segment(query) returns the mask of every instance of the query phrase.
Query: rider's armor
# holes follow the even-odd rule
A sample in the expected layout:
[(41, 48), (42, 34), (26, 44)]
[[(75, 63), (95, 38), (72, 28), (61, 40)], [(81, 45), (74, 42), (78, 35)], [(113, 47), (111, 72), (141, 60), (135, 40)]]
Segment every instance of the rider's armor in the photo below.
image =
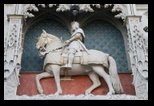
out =
[(80, 52), (86, 50), (87, 52), (87, 50), (84, 44), (83, 43), (85, 36), (84, 32), (80, 27), (79, 29), (79, 24), (76, 22), (74, 22), (74, 25), (76, 25), (76, 27), (72, 35), (71, 36), (71, 37), (68, 41), (67, 39), (68, 46), (68, 50), (69, 48), (68, 53), (68, 61), (67, 62), (63, 67), (71, 68), (72, 67), (72, 63), (76, 52)]

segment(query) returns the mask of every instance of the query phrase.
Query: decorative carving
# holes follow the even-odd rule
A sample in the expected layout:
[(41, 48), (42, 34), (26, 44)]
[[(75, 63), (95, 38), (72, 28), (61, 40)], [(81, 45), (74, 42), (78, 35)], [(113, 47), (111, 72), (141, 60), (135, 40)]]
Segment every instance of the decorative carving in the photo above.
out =
[(92, 6), (90, 5), (95, 6), (98, 8), (102, 7), (99, 5), (101, 4), (80, 4), (79, 6), (80, 10), (79, 8), (80, 11), (90, 12), (94, 12), (94, 10), (90, 7)]
[(112, 4), (104, 4), (104, 8), (109, 8), (107, 7), (114, 5)]
[(117, 18), (120, 19), (120, 18), (124, 21), (125, 21), (126, 15), (126, 11), (125, 7), (121, 4), (105, 4), (104, 7), (107, 8), (108, 8), (108, 7), (113, 5), (113, 7), (111, 11), (113, 12), (120, 11), (121, 11), (121, 12), (113, 17)]
[[(20, 84), (19, 80), (18, 76), (19, 78), (19, 72), (21, 68), (20, 64), (21, 64), (22, 47), (21, 45), (22, 39), (22, 20), (23, 16), (19, 15), (8, 15), (9, 21), (9, 27), (8, 34), (5, 39), (4, 52), (5, 56), (4, 54), (4, 80), (6, 84), (5, 86), (6, 88), (4, 94), (5, 92), (5, 96), (9, 97), (9, 95), (17, 95), (16, 94), (16, 87)], [(13, 92), (13, 94), (10, 93), (11, 92)], [(7, 93), (9, 92), (9, 94)]]
[(145, 26), (143, 30), (147, 33), (144, 33), (143, 37), (144, 41), (144, 45), (146, 53), (146, 58), (148, 61), (148, 27), (146, 25), (146, 28)]
[(70, 10), (70, 6), (66, 4), (59, 4), (58, 8), (55, 10), (58, 12), (63, 11), (61, 12), (65, 11)]
[(6, 79), (10, 76), (14, 69), (16, 65), (14, 63), (14, 59), (16, 55), (17, 57), (17, 46), (18, 46), (17, 42), (19, 38), (18, 37), (18, 32), (19, 34), (18, 30), (19, 24), (19, 20), (17, 19), (11, 19), (10, 22), (10, 27), (8, 35), (6, 39), (7, 40), (6, 43), (5, 52), (7, 52), (3, 54), (7, 54), (5, 56), (5, 61), (4, 59), (5, 64), (4, 69), (4, 78)]
[(148, 99), (148, 94), (147, 96), (148, 92), (148, 85), (146, 84), (148, 84), (147, 80), (144, 79), (139, 72), (137, 72), (136, 79), (136, 85), (135, 83), (136, 87), (136, 91), (137, 97), (139, 97), (141, 99)]
[(142, 29), (146, 32), (148, 32), (148, 26), (147, 26)]
[(49, 4), (49, 7), (52, 7), (58, 5), (56, 4)]
[[(31, 13), (27, 11), (33, 11), (31, 10), (35, 11), (39, 11), (35, 4), (25, 4), (24, 6), (23, 13), (26, 19), (28, 17), (30, 17), (30, 18), (35, 16)], [(39, 3), (39, 5), (40, 5), (40, 4)], [(41, 6), (42, 6), (42, 5), (41, 4)], [(43, 4), (43, 6), (44, 6), (44, 5)]]
[[(145, 49), (143, 38), (142, 31), (141, 33), (140, 21), (140, 17), (138, 16), (127, 16), (127, 23), (126, 27), (127, 25), (128, 45), (129, 43), (128, 48), (128, 53), (130, 57), (130, 60), (132, 72), (134, 78), (133, 79), (133, 83), (135, 87), (137, 95), (137, 97), (142, 98), (143, 98), (143, 94), (142, 96), (141, 92), (144, 92), (144, 99), (148, 99), (147, 98), (148, 93), (144, 91), (147, 91), (148, 75), (148, 64), (147, 55)], [(144, 82), (145, 82), (144, 84), (140, 84)]]
[(45, 8), (45, 4), (38, 4), (38, 6), (40, 6), (44, 8)]
[(16, 80), (16, 75), (15, 70), (5, 82), (6, 83), (4, 91), (4, 99), (11, 99), (12, 97), (12, 99), (16, 97), (16, 88), (18, 85), (17, 78)]
[[(79, 11), (88, 12), (94, 12), (93, 8), (90, 6), (96, 6), (96, 8), (101, 8), (101, 5), (99, 4), (48, 4), (49, 8), (54, 7), (52, 6), (57, 6), (57, 7), (56, 11), (58, 12), (63, 11), (61, 12), (66, 11), (70, 11), (72, 6), (78, 6), (79, 10)], [(125, 5), (119, 4), (104, 4), (104, 8), (108, 8), (108, 7), (113, 5), (113, 9), (111, 10), (112, 12), (121, 11), (119, 14), (115, 15), (115, 18), (120, 18), (124, 21), (125, 21), (126, 13), (126, 9), (124, 8), (127, 8), (123, 6)], [(30, 18), (35, 16), (31, 13), (27, 11), (33, 11), (31, 10), (36, 11), (38, 11), (38, 9), (35, 4), (26, 4), (24, 8), (24, 12), (23, 13), (25, 14), (25, 18), (29, 17), (30, 17)], [(47, 6), (44, 4), (37, 4), (37, 5), (42, 7), (44, 8)]]

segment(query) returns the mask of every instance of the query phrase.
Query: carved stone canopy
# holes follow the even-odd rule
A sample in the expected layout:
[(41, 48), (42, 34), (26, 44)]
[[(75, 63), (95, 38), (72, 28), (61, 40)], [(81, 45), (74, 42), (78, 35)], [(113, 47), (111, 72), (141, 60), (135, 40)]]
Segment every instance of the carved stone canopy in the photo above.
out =
[(126, 6), (121, 4), (25, 4), (24, 7), (24, 11), (23, 13), (25, 14), (25, 18), (30, 17), (34, 17), (34, 15), (30, 12), (33, 11), (37, 12), (40, 10), (38, 9), (39, 7), (46, 8), (56, 8), (55, 11), (58, 12), (70, 11), (74, 16), (76, 16), (80, 13), (87, 12), (94, 12), (94, 10), (102, 9), (102, 8), (106, 9), (112, 6), (111, 12), (117, 12), (119, 13), (114, 16), (116, 18), (122, 18), (120, 19), (125, 20), (125, 17), (127, 13), (126, 12)]

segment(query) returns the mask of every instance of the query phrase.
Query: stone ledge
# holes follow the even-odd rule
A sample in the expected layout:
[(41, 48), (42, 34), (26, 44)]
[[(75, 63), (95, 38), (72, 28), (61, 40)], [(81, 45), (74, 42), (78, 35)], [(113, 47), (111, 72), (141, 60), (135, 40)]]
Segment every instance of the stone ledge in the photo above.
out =
[(84, 95), (85, 94), (77, 95), (77, 96), (73, 94), (63, 95), (59, 95), (57, 96), (52, 94), (48, 95), (44, 95), (38, 94), (39, 95), (29, 96), (25, 95), (19, 96), (17, 94), (17, 96), (13, 98), (9, 98), (7, 99), (16, 100), (139, 100), (136, 96), (132, 95), (121, 94), (111, 95), (92, 95), (94, 94)]

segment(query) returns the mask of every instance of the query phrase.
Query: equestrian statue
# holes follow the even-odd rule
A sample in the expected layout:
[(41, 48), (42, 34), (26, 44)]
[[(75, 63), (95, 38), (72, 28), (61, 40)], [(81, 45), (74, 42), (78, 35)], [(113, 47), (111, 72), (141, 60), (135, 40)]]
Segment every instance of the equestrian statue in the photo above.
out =
[(116, 63), (113, 57), (106, 53), (97, 50), (91, 49), (87, 49), (84, 44), (85, 35), (83, 30), (79, 27), (79, 23), (75, 21), (74, 20), (71, 24), (71, 38), (68, 40), (64, 41), (56, 36), (48, 33), (44, 30), (43, 31), (36, 44), (36, 48), (40, 50), (39, 55), (39, 56), (44, 57), (44, 59), (43, 72), (37, 75), (36, 76), (36, 81), (37, 89), (40, 94), (43, 94), (43, 90), (41, 85), (40, 83), (40, 79), (54, 77), (56, 83), (57, 89), (57, 90), (54, 95), (58, 95), (62, 94), (62, 89), (60, 83), (60, 75), (62, 75), (62, 70), (67, 69), (68, 73), (70, 76), (77, 75), (84, 75), (82, 74), (88, 75), (91, 80), (94, 84), (86, 90), (85, 93), (87, 95), (89, 94), (95, 89), (101, 85), (99, 78), (100, 77), (104, 78), (104, 79), (107, 84), (109, 90), (107, 94), (108, 95), (123, 93), (123, 88), (120, 81), (117, 71), (117, 68)]

